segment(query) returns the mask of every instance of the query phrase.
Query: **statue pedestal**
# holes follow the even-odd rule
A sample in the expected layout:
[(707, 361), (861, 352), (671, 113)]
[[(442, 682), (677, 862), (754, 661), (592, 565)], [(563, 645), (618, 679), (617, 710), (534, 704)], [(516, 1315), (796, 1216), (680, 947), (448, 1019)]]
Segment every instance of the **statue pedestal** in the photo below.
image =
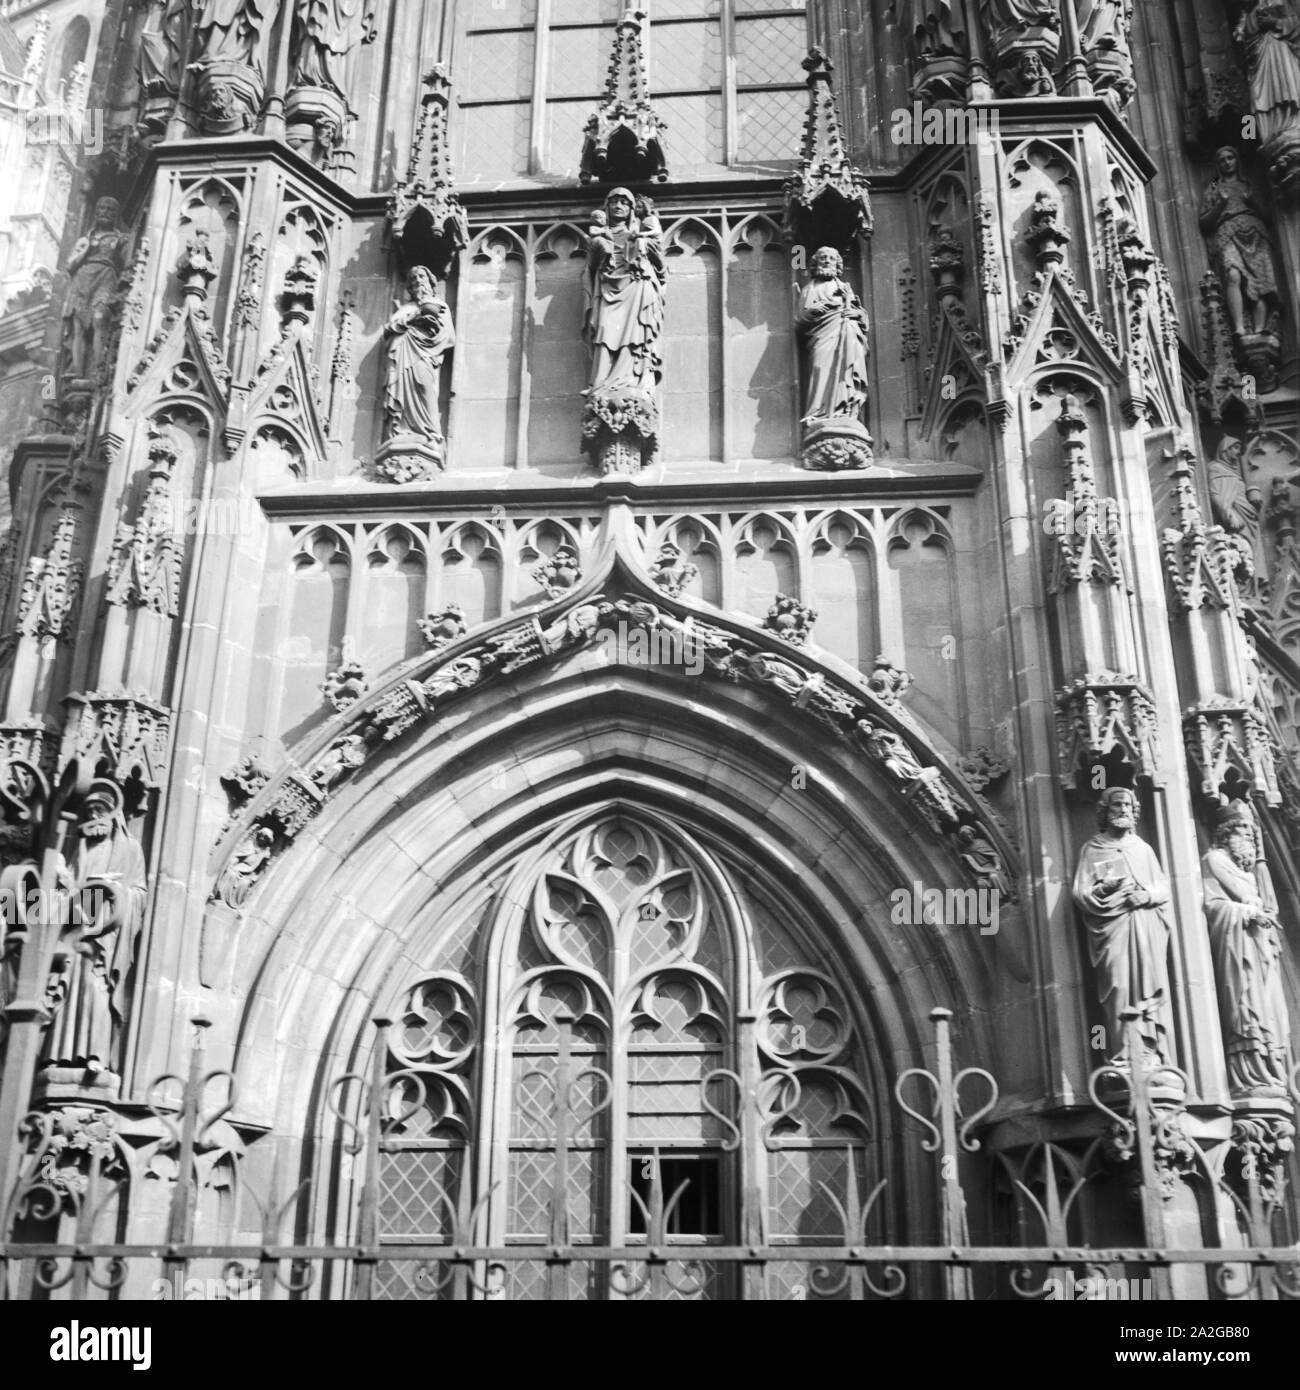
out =
[(261, 74), (247, 65), (236, 60), (217, 58), (195, 64), (192, 70), (197, 72), (198, 104), (202, 129), (207, 135), (231, 135), (252, 128), (260, 111), (264, 94), (264, 83)]
[(916, 70), (914, 82), (909, 95), (926, 107), (940, 107), (965, 104), (968, 75), (966, 59), (954, 54), (934, 54)]
[(443, 441), (413, 434), (398, 434), (385, 441), (376, 454), (372, 465), (373, 471), (385, 480), (398, 484), (424, 480), (441, 471), (444, 465), (445, 449)]
[(286, 139), (291, 146), (310, 157), (315, 153), (319, 155), (319, 163), (326, 164), (332, 162), (336, 151), (342, 143), (349, 112), (344, 98), (330, 88), (314, 87), (298, 87), (289, 92), (285, 105)]
[(33, 1099), (115, 1099), (120, 1092), (121, 1080), (120, 1075), (104, 1069), (91, 1073), (84, 1065), (53, 1063), (42, 1067), (35, 1080)]
[(1282, 128), (1266, 136), (1260, 151), (1269, 171), (1269, 176), (1279, 197), (1285, 202), (1293, 203), (1300, 198), (1300, 122), (1293, 117)]
[(1256, 377), (1256, 394), (1269, 394), (1278, 387), (1278, 364), (1280, 356), (1280, 340), (1276, 334), (1269, 332), (1259, 333), (1244, 333), (1237, 336), (1238, 355), (1241, 368)]
[(603, 475), (637, 474), (652, 461), (658, 446), (659, 411), (655, 401), (642, 392), (615, 387), (594, 389), (588, 395), (583, 414), (583, 448)]
[(817, 420), (805, 426), (801, 449), (801, 457), (806, 468), (821, 471), (840, 471), (867, 468), (874, 460), (871, 436), (861, 422), (848, 416), (837, 419)]

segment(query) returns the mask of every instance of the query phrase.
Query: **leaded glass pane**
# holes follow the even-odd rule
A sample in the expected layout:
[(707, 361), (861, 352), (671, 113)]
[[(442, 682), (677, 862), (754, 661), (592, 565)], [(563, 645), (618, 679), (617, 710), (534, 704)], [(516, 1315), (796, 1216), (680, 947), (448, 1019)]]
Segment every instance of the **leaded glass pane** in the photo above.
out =
[(650, 12), (651, 29), (657, 31), (656, 21), (673, 18), (715, 15), (720, 12), (721, 0), (652, 0), (652, 4), (644, 7)]
[(456, 1191), (460, 1152), (448, 1149), (402, 1148), (382, 1155), (381, 1191), (378, 1207), (380, 1236), (421, 1236), (427, 1239), (445, 1238), (451, 1234), (451, 1213), (455, 1211)]
[(608, 28), (583, 27), (579, 28), (552, 28), (549, 45), (548, 95), (558, 97), (582, 96), (594, 104), (604, 90), (613, 42), (613, 30)]
[(689, 96), (656, 98), (655, 106), (668, 127), (666, 139), (667, 156), (670, 166), (675, 169), (697, 165), (718, 165), (724, 163), (723, 103), (719, 93)]
[(551, 27), (569, 24), (587, 25), (599, 22), (611, 26), (607, 33), (612, 44), (612, 25), (626, 13), (627, 5), (624, 0), (551, 0)]
[(654, 28), (650, 40), (650, 87), (656, 97), (662, 92), (720, 88), (722, 80), (721, 57), (721, 27), (719, 21), (705, 20), (661, 25)]
[(803, 91), (772, 91), (740, 92), (737, 99), (737, 159), (743, 163), (777, 160), (793, 160), (798, 158), (806, 101)]
[(737, 67), (736, 79), (739, 86), (762, 84), (797, 83), (804, 75), (801, 66), (807, 48), (806, 23), (802, 16), (765, 17), (755, 19), (738, 19), (735, 26)]
[[(585, 124), (596, 106), (594, 98), (586, 97), (574, 100), (553, 100), (547, 102), (545, 117), (546, 127), (544, 172), (570, 179), (576, 178), (582, 154)], [(592, 194), (593, 206), (600, 201), (600, 194)]]
[(530, 106), (526, 103), (505, 103), (498, 105), (462, 106), (458, 114), (462, 130), (462, 145), (456, 169), (459, 179), (467, 183), (511, 178), (527, 172), (529, 164), (530, 136)]
[(537, 0), (472, 0), (468, 22), (469, 29), (532, 26), (536, 20)]
[(463, 100), (477, 102), (483, 101), (524, 99), (532, 95), (534, 36), (531, 30), (504, 30), (467, 35)]

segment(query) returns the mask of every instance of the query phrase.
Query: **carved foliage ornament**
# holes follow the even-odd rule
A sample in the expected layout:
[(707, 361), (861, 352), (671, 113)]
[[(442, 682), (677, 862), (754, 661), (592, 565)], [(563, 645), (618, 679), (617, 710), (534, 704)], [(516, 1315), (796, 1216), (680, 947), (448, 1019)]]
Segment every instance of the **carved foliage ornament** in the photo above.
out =
[[(213, 897), (235, 907), (242, 904), (268, 862), (290, 842), (336, 788), (353, 776), (376, 751), (437, 716), (445, 702), (495, 679), (593, 642), (601, 629), (640, 628), (656, 631), (679, 645), (687, 659), (685, 669), (715, 678), (768, 688), (845, 739), (851, 739), (882, 768), (934, 833), (953, 837), (953, 848), (976, 881), (987, 883), (990, 873), (1011, 888), (1014, 878), (993, 846), (999, 835), (978, 825), (979, 816), (960, 780), (919, 759), (910, 742), (885, 722), (902, 712), (898, 705), (884, 715), (908, 677), (881, 658), (872, 689), (873, 704), (800, 665), (794, 654), (778, 657), (743, 636), (693, 619), (678, 620), (645, 600), (597, 598), (587, 601), (542, 625), (540, 618), (527, 617), (465, 649), (458, 641), (443, 663), (421, 678), (406, 678), (369, 697), (349, 729), (335, 738), (304, 775), (287, 774), (236, 844), (214, 887)], [(963, 826), (977, 827), (976, 846), (957, 838)]]

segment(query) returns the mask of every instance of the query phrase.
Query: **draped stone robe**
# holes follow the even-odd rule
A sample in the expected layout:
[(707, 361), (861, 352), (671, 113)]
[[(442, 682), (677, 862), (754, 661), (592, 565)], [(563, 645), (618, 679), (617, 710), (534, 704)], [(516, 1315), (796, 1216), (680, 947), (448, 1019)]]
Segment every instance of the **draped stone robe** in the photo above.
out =
[[(1129, 833), (1119, 839), (1102, 833), (1090, 838), (1081, 851), (1073, 886), (1073, 898), (1087, 928), (1089, 950), (1111, 1045), (1117, 1053), (1124, 1049), (1123, 1009), (1146, 1006), (1160, 994), (1161, 998), (1140, 1025), (1145, 1045), (1164, 1061), (1172, 1061), (1168, 1040), (1170, 1032), (1168, 953), (1171, 929), (1168, 913), (1170, 888), (1153, 849), (1137, 835)], [(1144, 889), (1153, 897), (1149, 907), (1129, 907), (1124, 899), (1133, 889)]]
[(433, 299), (421, 303), (409, 302), (399, 307), (389, 322), (388, 367), (385, 384), (385, 438), (412, 435), (440, 443), (442, 439), (440, 408), (440, 378), (443, 359), (455, 342), (449, 307), (441, 300)]
[(807, 381), (804, 420), (806, 426), (829, 420), (860, 420), (867, 400), (868, 331), (865, 312), (849, 285), (843, 279), (829, 277), (812, 279), (802, 292), (795, 325), (806, 355)]
[(663, 331), (665, 268), (661, 238), (654, 232), (639, 228), (611, 228), (592, 238), (588, 252), (586, 334), (592, 353), (590, 388), (594, 392), (618, 387), (652, 397), (662, 373), (660, 346)]
[(1289, 1022), (1282, 978), (1282, 942), (1275, 924), (1253, 920), (1266, 907), (1254, 875), (1240, 867), (1224, 848), (1211, 848), (1202, 858), (1204, 905), (1213, 953), (1221, 1022), (1231, 1090), (1236, 1095), (1264, 1090), (1285, 1095), (1289, 1044)]

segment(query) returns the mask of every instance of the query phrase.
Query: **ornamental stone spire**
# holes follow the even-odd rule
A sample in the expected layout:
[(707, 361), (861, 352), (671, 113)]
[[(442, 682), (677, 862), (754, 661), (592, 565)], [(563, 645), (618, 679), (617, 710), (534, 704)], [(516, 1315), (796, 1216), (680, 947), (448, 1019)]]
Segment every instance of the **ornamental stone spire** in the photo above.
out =
[(581, 182), (632, 183), (667, 180), (668, 174), (663, 145), (665, 127), (651, 105), (643, 44), (644, 10), (628, 9), (617, 26), (604, 97), (586, 125), (580, 172)]

